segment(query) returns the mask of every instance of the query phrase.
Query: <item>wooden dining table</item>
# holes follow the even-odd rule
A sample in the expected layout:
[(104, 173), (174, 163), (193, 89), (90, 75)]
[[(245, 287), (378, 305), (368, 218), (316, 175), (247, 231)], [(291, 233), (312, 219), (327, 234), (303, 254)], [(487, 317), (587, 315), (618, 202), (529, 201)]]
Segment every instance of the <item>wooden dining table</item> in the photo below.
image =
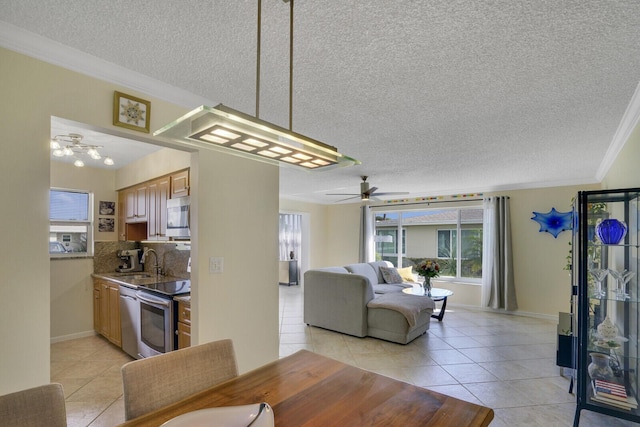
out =
[(488, 426), (494, 415), (492, 409), (432, 391), (353, 366), (306, 350), (302, 350), (270, 363), (160, 409), (126, 422), (120, 426), (157, 426), (179, 415), (206, 408), (252, 404), (267, 402), (272, 408), (276, 427), (328, 426)]

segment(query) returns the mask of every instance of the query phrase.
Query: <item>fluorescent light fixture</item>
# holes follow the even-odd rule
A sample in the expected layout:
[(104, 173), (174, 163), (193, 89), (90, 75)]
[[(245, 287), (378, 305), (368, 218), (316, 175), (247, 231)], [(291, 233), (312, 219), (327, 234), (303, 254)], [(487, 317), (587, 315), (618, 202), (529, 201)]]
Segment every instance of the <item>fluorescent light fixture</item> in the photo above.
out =
[(248, 158), (310, 170), (323, 169), (360, 164), (359, 161), (339, 153), (335, 147), (329, 145), (281, 127), (219, 104), (215, 107), (202, 106), (158, 130), (153, 135), (167, 138), (174, 141), (207, 147)]

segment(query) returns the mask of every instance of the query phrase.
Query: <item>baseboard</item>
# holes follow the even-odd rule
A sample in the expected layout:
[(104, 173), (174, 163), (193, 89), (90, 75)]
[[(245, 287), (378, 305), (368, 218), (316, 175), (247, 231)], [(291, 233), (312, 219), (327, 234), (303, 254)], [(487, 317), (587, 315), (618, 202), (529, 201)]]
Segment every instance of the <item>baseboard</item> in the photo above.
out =
[(55, 337), (51, 337), (50, 342), (52, 344), (80, 338), (83, 338), (96, 335), (96, 333), (93, 329), (89, 331), (79, 332), (73, 334)]
[(489, 312), (500, 314), (510, 315), (533, 318), (536, 318), (558, 322), (558, 315), (544, 314), (531, 312), (519, 311), (510, 311), (488, 308), (490, 307), (482, 307), (470, 305), (452, 303), (450, 300), (446, 308), (451, 308), (458, 307), (470, 310)]

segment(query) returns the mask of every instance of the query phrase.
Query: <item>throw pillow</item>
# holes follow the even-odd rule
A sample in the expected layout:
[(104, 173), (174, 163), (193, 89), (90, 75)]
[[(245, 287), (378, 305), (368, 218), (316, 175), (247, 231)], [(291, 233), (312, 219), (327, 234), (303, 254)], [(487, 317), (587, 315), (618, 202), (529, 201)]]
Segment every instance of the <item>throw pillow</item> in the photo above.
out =
[(397, 269), (398, 272), (403, 280), (403, 281), (408, 282), (415, 282), (414, 275), (412, 271), (412, 267), (404, 267), (406, 268), (401, 268)]
[(380, 271), (382, 275), (385, 282), (389, 284), (394, 283), (402, 283), (402, 278), (395, 267), (384, 267), (380, 266)]

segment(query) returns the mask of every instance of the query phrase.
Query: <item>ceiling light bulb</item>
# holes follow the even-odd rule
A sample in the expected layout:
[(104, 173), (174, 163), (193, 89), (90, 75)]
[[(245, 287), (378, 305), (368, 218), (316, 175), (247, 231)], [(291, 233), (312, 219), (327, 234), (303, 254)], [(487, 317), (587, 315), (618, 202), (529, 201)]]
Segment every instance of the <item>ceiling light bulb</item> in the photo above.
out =
[(61, 148), (60, 144), (55, 140), (51, 140), (50, 147), (52, 149), (57, 150)]
[(74, 154), (73, 150), (70, 147), (66, 146), (63, 150), (63, 154), (67, 156), (70, 156)]
[(57, 157), (63, 157), (65, 155), (63, 151), (63, 150), (58, 148), (53, 151), (52, 154)]
[(104, 164), (109, 165), (113, 165), (114, 163), (113, 159), (107, 156), (104, 160)]
[(100, 159), (101, 157), (101, 156), (98, 151), (94, 148), (90, 148), (87, 152), (88, 155), (92, 158), (96, 160)]
[(77, 158), (74, 162), (74, 165), (77, 167), (84, 167), (84, 162), (82, 160), (78, 159)]

